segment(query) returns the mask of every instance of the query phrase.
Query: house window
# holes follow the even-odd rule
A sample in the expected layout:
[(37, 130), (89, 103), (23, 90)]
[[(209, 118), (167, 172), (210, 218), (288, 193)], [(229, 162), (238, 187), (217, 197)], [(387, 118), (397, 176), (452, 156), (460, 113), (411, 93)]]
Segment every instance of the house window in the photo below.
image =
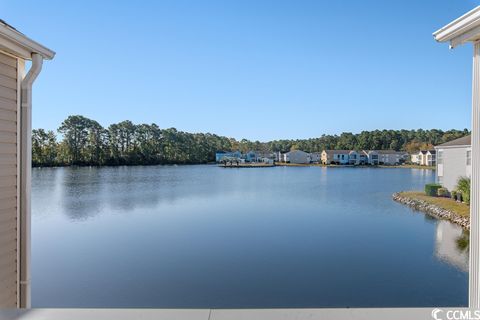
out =
[(443, 183), (443, 176), (438, 176), (437, 181), (440, 185), (441, 184)]
[(443, 164), (443, 151), (438, 151), (437, 163), (439, 164)]
[(468, 150), (466, 153), (466, 163), (467, 165), (471, 165), (471, 150)]

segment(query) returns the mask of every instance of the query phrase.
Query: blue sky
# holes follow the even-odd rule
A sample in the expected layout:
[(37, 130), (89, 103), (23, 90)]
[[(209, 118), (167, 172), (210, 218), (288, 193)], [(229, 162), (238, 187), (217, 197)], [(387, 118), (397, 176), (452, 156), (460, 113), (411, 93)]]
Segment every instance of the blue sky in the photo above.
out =
[(137, 123), (157, 123), (161, 128), (171, 127), (190, 132), (210, 132), (232, 137), (265, 141), (273, 139), (317, 137), (321, 135), (379, 129), (470, 128), (471, 82), (471, 60), (472, 49), (470, 45), (451, 50), (433, 40), (432, 32), (479, 4), (473, 0), (335, 1), (13, 1), (0, 1), (1, 17), (27, 35), (57, 52), (55, 59), (45, 63), (44, 68), (34, 87), (33, 126), (54, 129), (70, 114), (81, 114), (97, 120), (104, 126), (127, 119)]

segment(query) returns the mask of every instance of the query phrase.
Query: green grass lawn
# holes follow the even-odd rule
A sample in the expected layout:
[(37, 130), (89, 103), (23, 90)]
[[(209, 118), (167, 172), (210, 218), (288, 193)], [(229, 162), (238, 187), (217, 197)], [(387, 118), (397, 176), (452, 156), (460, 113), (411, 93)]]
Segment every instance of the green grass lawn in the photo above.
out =
[(400, 196), (424, 201), (442, 208), (456, 213), (461, 216), (465, 217), (469, 217), (470, 213), (470, 208), (467, 204), (457, 202), (453, 199), (442, 197), (435, 197), (427, 196), (424, 192), (418, 191), (409, 191), (407, 192), (399, 192)]

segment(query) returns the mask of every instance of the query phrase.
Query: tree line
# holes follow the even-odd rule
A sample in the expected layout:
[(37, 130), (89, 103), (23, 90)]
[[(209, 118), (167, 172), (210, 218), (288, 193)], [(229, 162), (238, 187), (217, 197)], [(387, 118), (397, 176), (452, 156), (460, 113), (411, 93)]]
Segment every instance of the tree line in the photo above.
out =
[(32, 129), (32, 161), (34, 166), (103, 165), (144, 165), (167, 164), (201, 164), (215, 161), (215, 153), (220, 150), (225, 151), (240, 151), (245, 153), (251, 150), (266, 152), (285, 152), (296, 149), (308, 152), (320, 152), (325, 149), (384, 150), (389, 149), (415, 152), (421, 149), (427, 149), (437, 145), (469, 134), (468, 129), (460, 130), (386, 130), (364, 131), (358, 134), (344, 133), (337, 135), (323, 135), (317, 138), (292, 140), (277, 140), (266, 142), (234, 139), (209, 133), (187, 133), (173, 128), (161, 129), (157, 124), (135, 124), (128, 120), (113, 124), (106, 128), (102, 127), (98, 122), (80, 115), (72, 115), (63, 121), (56, 133), (42, 129)]

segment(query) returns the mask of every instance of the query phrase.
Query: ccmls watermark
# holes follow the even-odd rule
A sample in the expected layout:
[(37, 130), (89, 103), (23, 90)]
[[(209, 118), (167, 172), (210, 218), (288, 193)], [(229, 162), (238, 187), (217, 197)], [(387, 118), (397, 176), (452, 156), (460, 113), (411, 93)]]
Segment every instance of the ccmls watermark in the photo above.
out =
[(432, 310), (431, 315), (434, 320), (480, 320), (480, 310), (465, 309), (459, 310), (461, 309), (442, 309), (436, 308)]

